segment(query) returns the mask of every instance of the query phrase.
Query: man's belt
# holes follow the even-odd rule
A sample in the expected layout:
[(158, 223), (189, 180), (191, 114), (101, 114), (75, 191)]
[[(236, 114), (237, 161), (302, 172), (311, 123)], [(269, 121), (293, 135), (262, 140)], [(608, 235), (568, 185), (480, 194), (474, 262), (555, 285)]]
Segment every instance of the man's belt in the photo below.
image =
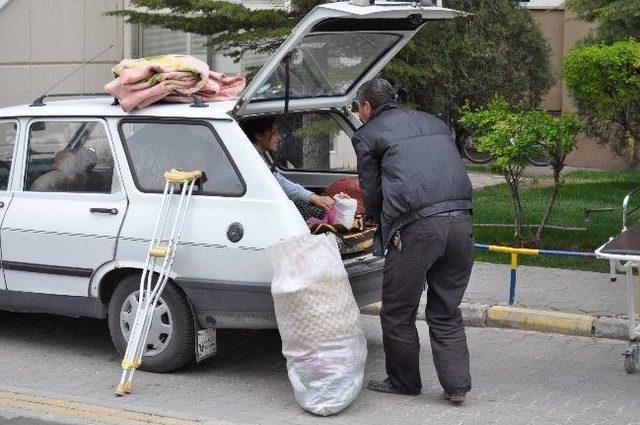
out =
[(428, 216), (431, 217), (451, 217), (466, 216), (470, 215), (470, 211), (466, 209), (457, 209), (459, 210), (455, 210), (444, 212), (438, 213)]

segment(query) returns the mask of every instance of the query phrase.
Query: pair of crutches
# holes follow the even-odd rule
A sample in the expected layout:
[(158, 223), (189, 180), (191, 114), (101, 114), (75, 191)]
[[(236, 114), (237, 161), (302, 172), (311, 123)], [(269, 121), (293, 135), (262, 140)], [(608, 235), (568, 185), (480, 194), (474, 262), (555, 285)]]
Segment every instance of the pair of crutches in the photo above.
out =
[[(164, 173), (164, 178), (166, 182), (161, 202), (160, 211), (156, 220), (151, 241), (140, 282), (138, 307), (122, 363), (123, 370), (120, 382), (115, 391), (116, 395), (121, 396), (132, 392), (132, 382), (135, 370), (140, 367), (142, 358), (157, 302), (163, 291), (168, 279), (185, 221), (186, 215), (195, 184), (204, 174), (200, 171), (185, 172), (173, 169)], [(173, 196), (178, 186), (181, 186), (179, 199), (168, 240), (164, 239), (171, 211)], [(158, 271), (155, 266), (162, 262)]]

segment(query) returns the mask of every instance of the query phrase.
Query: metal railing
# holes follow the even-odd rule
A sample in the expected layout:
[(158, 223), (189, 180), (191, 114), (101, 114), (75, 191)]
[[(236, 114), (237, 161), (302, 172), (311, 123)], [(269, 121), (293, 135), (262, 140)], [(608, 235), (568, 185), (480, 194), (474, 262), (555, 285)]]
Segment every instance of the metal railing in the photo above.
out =
[(475, 244), (476, 249), (500, 253), (509, 254), (510, 256), (510, 262), (511, 272), (509, 290), (509, 305), (513, 305), (515, 298), (517, 279), (517, 269), (519, 265), (519, 256), (522, 255), (539, 256), (537, 255), (553, 256), (597, 259), (596, 254), (592, 252), (584, 252), (540, 249), (521, 248), (493, 245)]

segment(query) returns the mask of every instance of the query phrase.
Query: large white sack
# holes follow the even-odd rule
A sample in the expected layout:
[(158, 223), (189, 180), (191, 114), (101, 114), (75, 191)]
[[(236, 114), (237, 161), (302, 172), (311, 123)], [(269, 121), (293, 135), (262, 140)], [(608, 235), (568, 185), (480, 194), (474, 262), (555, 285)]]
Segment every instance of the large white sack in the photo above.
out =
[(347, 407), (357, 397), (362, 385), (367, 352), (365, 339), (359, 321), (359, 313), (335, 239), (329, 235), (303, 235), (291, 238), (268, 247), (266, 251), (274, 272), (272, 291), (277, 322), (281, 336), (283, 353), (287, 359), (287, 368), (297, 402), (305, 409), (319, 415), (334, 414)]

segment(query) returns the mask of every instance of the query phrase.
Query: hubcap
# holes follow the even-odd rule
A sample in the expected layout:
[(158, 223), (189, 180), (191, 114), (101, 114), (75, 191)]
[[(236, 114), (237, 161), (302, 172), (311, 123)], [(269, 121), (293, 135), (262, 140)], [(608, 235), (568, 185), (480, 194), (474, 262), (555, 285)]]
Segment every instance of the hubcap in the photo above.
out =
[[(145, 349), (143, 355), (148, 357), (155, 356), (163, 352), (170, 343), (173, 332), (173, 322), (170, 310), (162, 298), (159, 298), (157, 305), (154, 311)], [(128, 296), (123, 303), (120, 313), (120, 326), (123, 337), (128, 342), (139, 306), (139, 291), (135, 291)]]

